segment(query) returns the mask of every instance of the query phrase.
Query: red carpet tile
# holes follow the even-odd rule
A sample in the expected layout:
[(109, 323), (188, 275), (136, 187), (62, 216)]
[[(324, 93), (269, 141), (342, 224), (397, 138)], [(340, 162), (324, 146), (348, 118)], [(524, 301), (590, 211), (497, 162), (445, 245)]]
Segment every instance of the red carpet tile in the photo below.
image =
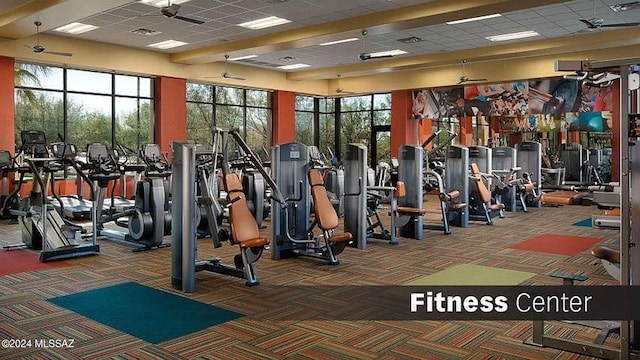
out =
[(544, 234), (511, 246), (509, 248), (516, 249), (548, 253), (572, 256), (577, 254), (584, 250), (589, 248), (603, 240), (601, 238), (597, 238), (576, 236), (571, 236), (555, 234)]
[(39, 253), (35, 253), (18, 249), (12, 250), (4, 250), (0, 251), (0, 276), (18, 273), (38, 270), (56, 267), (66, 266), (71, 265), (67, 262), (63, 261), (50, 262), (44, 263), (39, 261)]

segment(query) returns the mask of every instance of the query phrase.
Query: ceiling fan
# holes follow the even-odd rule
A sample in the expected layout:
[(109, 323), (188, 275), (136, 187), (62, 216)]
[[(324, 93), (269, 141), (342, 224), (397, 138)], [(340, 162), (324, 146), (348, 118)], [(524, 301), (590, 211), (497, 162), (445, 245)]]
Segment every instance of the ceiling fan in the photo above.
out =
[(29, 48), (35, 53), (44, 53), (53, 55), (66, 56), (72, 56), (72, 54), (71, 53), (61, 52), (50, 51), (46, 50), (44, 46), (40, 45), (39, 40), (39, 36), (40, 34), (39, 29), (42, 24), (40, 21), (35, 21), (34, 24), (36, 27), (36, 45), (31, 46), (27, 45), (24, 45)]
[(347, 91), (340, 87), (340, 83), (339, 83), (341, 76), (339, 73), (337, 76), (337, 85), (338, 85), (335, 91), (338, 94), (355, 94), (355, 92)]
[(366, 29), (361, 31), (362, 39), (362, 46), (363, 50), (358, 56), (358, 57), (361, 61), (363, 63), (368, 60), (387, 58), (393, 57), (393, 55), (388, 54), (378, 55), (367, 52), (366, 51), (365, 37), (368, 33)]
[(178, 15), (178, 12), (181, 6), (177, 4), (171, 4), (171, 0), (167, 0), (167, 6), (161, 7), (161, 14), (166, 17), (173, 18), (189, 22), (200, 25), (204, 23), (204, 21), (199, 20)]
[(230, 55), (226, 54), (224, 56), (225, 60), (224, 71), (225, 72), (221, 73), (221, 78), (237, 80), (243, 81), (247, 79), (246, 78), (238, 77), (232, 75), (227, 71), (227, 67), (229, 56)]
[(460, 76), (458, 83), (455, 85), (459, 85), (468, 82), (483, 81), (487, 81), (487, 79), (485, 78), (472, 79), (467, 76), (466, 73), (466, 65), (467, 61), (465, 58), (462, 62), (462, 76)]
[(615, 24), (605, 24), (603, 18), (596, 17), (596, 2), (597, 1), (593, 0), (593, 13), (592, 18), (588, 19), (578, 19), (588, 27), (581, 31), (591, 31), (596, 30), (600, 28), (615, 27), (631, 27), (640, 26), (640, 22), (617, 23)]

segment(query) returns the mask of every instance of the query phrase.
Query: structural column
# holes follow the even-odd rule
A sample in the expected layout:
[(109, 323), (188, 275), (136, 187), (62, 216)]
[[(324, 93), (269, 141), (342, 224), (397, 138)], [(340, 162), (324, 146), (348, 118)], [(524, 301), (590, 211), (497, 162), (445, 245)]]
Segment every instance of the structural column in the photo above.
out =
[(407, 144), (414, 145), (421, 145), (419, 137), (420, 135), (420, 121), (412, 119), (412, 90), (400, 90), (391, 92), (391, 157), (398, 157), (399, 146)]
[(0, 56), (0, 130), (4, 135), (0, 137), (0, 149), (5, 150), (9, 150), (13, 156), (14, 155), (15, 147), (15, 137), (13, 134), (15, 133), (14, 86), (14, 69), (15, 61), (13, 58), (3, 57)]
[(155, 80), (155, 128), (154, 126), (155, 141), (160, 147), (162, 152), (170, 159), (171, 157), (171, 143), (174, 141), (183, 141), (187, 139), (186, 118), (186, 79), (166, 77), (157, 77)]
[(273, 118), (271, 124), (271, 146), (284, 143), (293, 142), (296, 140), (295, 118), (295, 93), (287, 91), (282, 91), (278, 90), (273, 93)]

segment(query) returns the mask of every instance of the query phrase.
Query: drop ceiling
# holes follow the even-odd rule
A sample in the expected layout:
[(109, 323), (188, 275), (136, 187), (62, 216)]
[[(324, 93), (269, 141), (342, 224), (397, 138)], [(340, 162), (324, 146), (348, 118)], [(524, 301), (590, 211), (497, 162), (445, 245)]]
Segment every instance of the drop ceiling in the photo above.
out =
[[(605, 24), (640, 22), (640, 9), (615, 12), (609, 6), (629, 1), (621, 0), (580, 0), (566, 1), (548, 0), (510, 1), (488, 0), (430, 0), (193, 0), (180, 4), (179, 15), (203, 21), (200, 25), (162, 16), (159, 8), (136, 1), (110, 0), (67, 0), (47, 8), (42, 0), (5, 0), (0, 3), (0, 12), (9, 13), (13, 10), (38, 3), (43, 8), (16, 19), (0, 18), (0, 36), (15, 38), (31, 36), (35, 31), (33, 19), (41, 19), (46, 34), (151, 50), (147, 45), (171, 39), (189, 43), (180, 47), (158, 51), (170, 54), (173, 62), (189, 64), (223, 61), (225, 53), (233, 57), (255, 54), (259, 56), (237, 63), (279, 71), (278, 66), (300, 63), (309, 64), (307, 68), (289, 71), (292, 78), (332, 78), (339, 74), (346, 76), (414, 68), (437, 58), (439, 64), (459, 62), (462, 56), (470, 62), (510, 56), (526, 56), (521, 47), (530, 44), (564, 47), (563, 42), (576, 48), (594, 46), (607, 47), (590, 38), (602, 41), (604, 32), (615, 31), (617, 44), (637, 44), (640, 27), (604, 28), (588, 31), (581, 19), (602, 18)], [(236, 24), (274, 15), (291, 20), (287, 24), (260, 30), (245, 29)], [(537, 37), (497, 43), (486, 40), (487, 36), (528, 30), (539, 32)], [(60, 33), (52, 29), (74, 21), (97, 26), (96, 30), (74, 35)], [(368, 53), (398, 49), (408, 52), (390, 59), (361, 61), (357, 56), (364, 51)], [(448, 26), (445, 21), (486, 14), (500, 12), (501, 17)], [(357, 36), (357, 41), (329, 46), (319, 46), (321, 42), (344, 39)], [(403, 43), (397, 40), (412, 37), (421, 38), (421, 42)], [(155, 35), (142, 35), (132, 32), (139, 29), (154, 31)], [(100, 6), (87, 6), (93, 2)]]

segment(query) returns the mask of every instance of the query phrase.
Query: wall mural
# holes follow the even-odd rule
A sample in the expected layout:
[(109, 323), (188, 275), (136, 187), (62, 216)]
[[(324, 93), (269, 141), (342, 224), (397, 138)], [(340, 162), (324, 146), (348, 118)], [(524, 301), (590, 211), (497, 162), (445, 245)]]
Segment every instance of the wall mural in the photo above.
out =
[(521, 81), (497, 84), (481, 84), (450, 88), (417, 90), (413, 90), (413, 118), (417, 120), (422, 119), (438, 119), (454, 117), (471, 116), (477, 117), (482, 116), (499, 117), (502, 131), (517, 132), (536, 131), (540, 132), (581, 131), (603, 132), (611, 130), (612, 91), (610, 87), (601, 88), (582, 85), (580, 81), (559, 78), (541, 80)]

